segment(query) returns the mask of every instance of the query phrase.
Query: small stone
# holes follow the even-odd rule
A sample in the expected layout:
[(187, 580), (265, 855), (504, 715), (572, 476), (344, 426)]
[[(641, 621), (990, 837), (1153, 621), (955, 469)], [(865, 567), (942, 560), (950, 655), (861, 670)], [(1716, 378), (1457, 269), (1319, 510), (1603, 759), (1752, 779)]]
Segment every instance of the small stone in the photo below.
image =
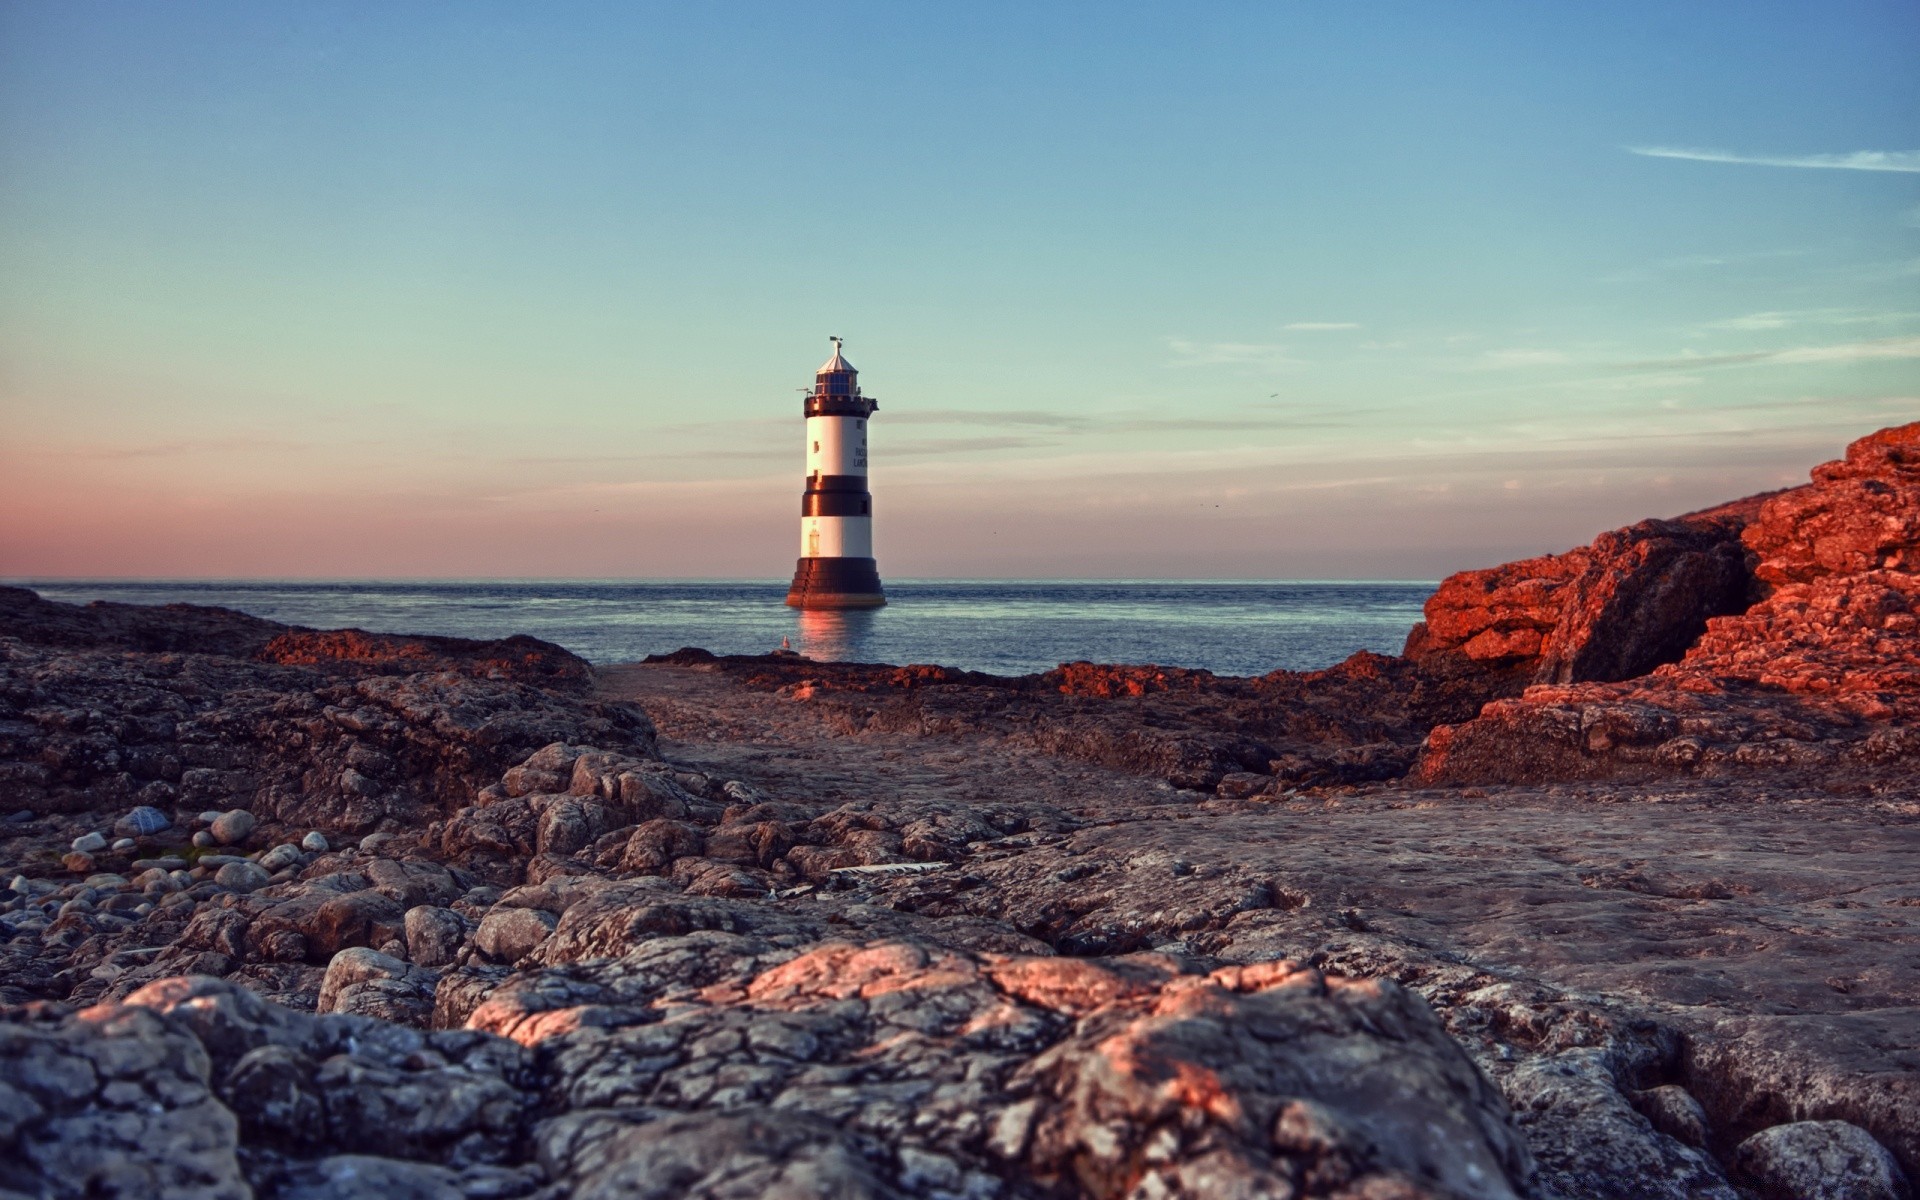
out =
[(359, 843), (359, 848), (362, 852), (373, 853), (377, 852), (396, 836), (390, 833), (376, 832), (365, 836)]
[(138, 843), (133, 838), (125, 837), (115, 840), (110, 848), (117, 853), (125, 853), (136, 849)]
[(214, 882), (219, 886), (242, 892), (250, 892), (267, 885), (269, 878), (267, 872), (257, 864), (243, 861), (227, 863), (219, 868), (214, 877)]
[(1740, 1144), (1733, 1155), (1736, 1169), (1748, 1177), (1765, 1197), (1789, 1197), (1793, 1200), (1905, 1200), (1910, 1194), (1906, 1179), (1889, 1151), (1862, 1128), (1843, 1121), (1804, 1121), (1775, 1126), (1753, 1135)]
[(117, 873), (99, 873), (88, 876), (85, 881), (85, 886), (100, 891), (118, 890), (126, 886), (128, 882), (126, 877)]
[(271, 873), (276, 873), (299, 863), (303, 860), (300, 850), (292, 844), (282, 844), (267, 851), (260, 856), (258, 863), (265, 870)]
[(58, 916), (63, 917), (87, 914), (93, 912), (93, 906), (89, 901), (75, 898), (62, 903), (57, 910)]
[(196, 817), (197, 823), (203, 825), (210, 825), (224, 814), (219, 811), (209, 810), (198, 813)]
[(62, 863), (66, 870), (76, 875), (84, 875), (94, 873), (95, 861), (92, 855), (76, 851), (63, 856)]
[(150, 806), (143, 805), (133, 809), (119, 819), (114, 826), (114, 832), (122, 837), (135, 838), (156, 834), (170, 827), (171, 820), (157, 809)]
[(87, 854), (93, 854), (105, 849), (108, 844), (107, 840), (100, 832), (94, 831), (75, 838), (71, 844), (70, 849), (76, 853)]
[(212, 834), (204, 829), (195, 833), (192, 837), (192, 843), (195, 847), (204, 848), (209, 848), (217, 844), (216, 840)]
[(252, 831), (255, 825), (255, 819), (251, 813), (243, 809), (234, 809), (220, 815), (210, 826), (208, 831), (220, 844), (233, 845), (243, 842)]
[(300, 842), (300, 848), (304, 851), (317, 854), (327, 852), (330, 848), (328, 840), (321, 832), (315, 830), (307, 833)]

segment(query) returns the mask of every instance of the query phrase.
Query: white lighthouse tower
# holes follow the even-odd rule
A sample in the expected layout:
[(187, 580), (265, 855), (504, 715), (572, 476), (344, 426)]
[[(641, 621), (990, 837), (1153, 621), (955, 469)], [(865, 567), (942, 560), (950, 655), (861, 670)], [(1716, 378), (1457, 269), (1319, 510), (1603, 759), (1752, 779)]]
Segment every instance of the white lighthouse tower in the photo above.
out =
[(873, 552), (871, 495), (868, 489), (867, 424), (878, 404), (861, 393), (855, 368), (843, 358), (841, 338), (833, 337), (834, 353), (817, 371), (814, 389), (806, 396), (807, 478), (802, 500), (801, 553), (786, 603), (800, 609), (869, 608), (886, 604)]

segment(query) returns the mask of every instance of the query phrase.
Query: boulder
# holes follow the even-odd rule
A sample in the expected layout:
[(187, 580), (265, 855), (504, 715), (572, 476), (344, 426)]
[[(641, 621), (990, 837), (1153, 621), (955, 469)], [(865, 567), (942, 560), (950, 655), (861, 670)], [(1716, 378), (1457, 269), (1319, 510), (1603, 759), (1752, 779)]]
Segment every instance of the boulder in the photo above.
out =
[(1890, 1153), (1863, 1129), (1843, 1121), (1799, 1121), (1766, 1129), (1739, 1144), (1734, 1156), (1735, 1166), (1757, 1189), (1763, 1200), (1911, 1200), (1911, 1187)]

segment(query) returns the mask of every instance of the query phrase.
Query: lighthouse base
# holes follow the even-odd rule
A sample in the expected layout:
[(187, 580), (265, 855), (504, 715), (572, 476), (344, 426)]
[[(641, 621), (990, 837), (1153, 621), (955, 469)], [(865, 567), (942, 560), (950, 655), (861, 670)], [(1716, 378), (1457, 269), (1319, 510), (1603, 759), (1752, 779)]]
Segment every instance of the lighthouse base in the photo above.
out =
[(788, 606), (805, 609), (876, 608), (887, 604), (874, 558), (868, 557), (803, 557), (798, 560), (795, 574), (785, 602)]

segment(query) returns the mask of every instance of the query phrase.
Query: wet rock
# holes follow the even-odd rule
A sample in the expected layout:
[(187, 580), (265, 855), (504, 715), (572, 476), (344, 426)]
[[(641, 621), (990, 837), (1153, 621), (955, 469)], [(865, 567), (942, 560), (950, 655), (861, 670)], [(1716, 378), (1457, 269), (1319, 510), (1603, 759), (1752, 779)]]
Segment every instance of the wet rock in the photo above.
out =
[(1843, 1121), (1802, 1121), (1773, 1127), (1753, 1135), (1740, 1144), (1734, 1156), (1737, 1169), (1759, 1190), (1764, 1200), (1908, 1200), (1912, 1193), (1908, 1182), (1889, 1152), (1866, 1131)]
[(210, 824), (208, 831), (216, 842), (223, 845), (234, 845), (245, 841), (254, 828), (256, 822), (253, 814), (243, 809), (234, 809), (223, 813)]
[(171, 828), (171, 820), (156, 808), (142, 805), (133, 809), (115, 822), (114, 831), (121, 836), (133, 838), (150, 836)]

